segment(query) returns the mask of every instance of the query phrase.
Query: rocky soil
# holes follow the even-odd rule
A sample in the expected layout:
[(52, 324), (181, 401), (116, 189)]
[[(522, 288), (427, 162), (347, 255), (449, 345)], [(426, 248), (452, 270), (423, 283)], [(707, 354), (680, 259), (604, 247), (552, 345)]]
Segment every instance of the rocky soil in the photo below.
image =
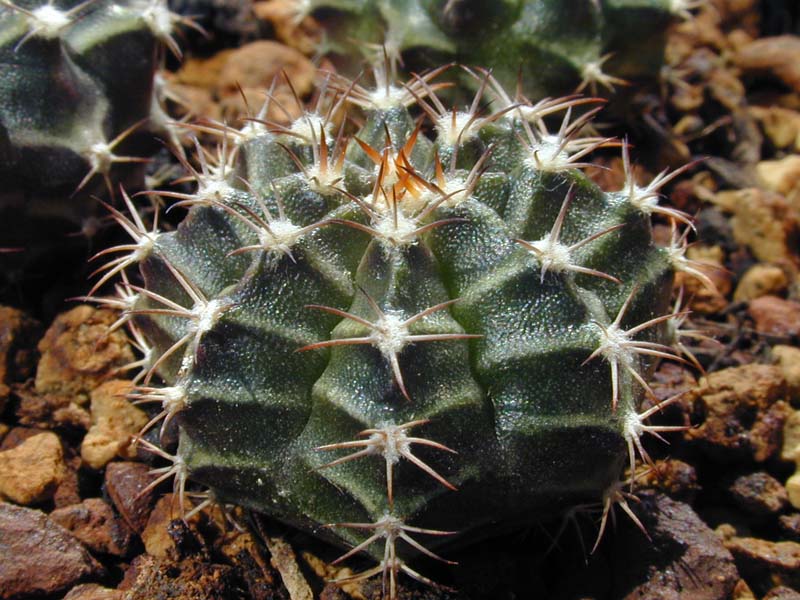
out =
[[(636, 83), (611, 98), (604, 127), (614, 133), (630, 132), (644, 178), (699, 158), (705, 159), (672, 183), (668, 202), (698, 217), (691, 254), (714, 285), (681, 278), (676, 284), (691, 311), (683, 340), (697, 364), (662, 363), (653, 377), (659, 399), (685, 393), (654, 421), (688, 428), (665, 436), (669, 444), (646, 440), (654, 465), (637, 468), (637, 494), (629, 503), (648, 533), (644, 534), (622, 513), (593, 554), (598, 515), (573, 515), (564, 521), (544, 523), (447, 556), (459, 562), (455, 568), (422, 562), (419, 569), (447, 587), (427, 588), (402, 579), (402, 599), (587, 599), (800, 600), (800, 141), (800, 18), (788, 2), (711, 0), (691, 22), (678, 24), (671, 33), (660, 81)], [(42, 303), (28, 293), (3, 292), (10, 306), (0, 307), (0, 600), (64, 597), (68, 600), (164, 599), (379, 599), (380, 580), (340, 587), (328, 582), (370, 565), (356, 560), (334, 567), (337, 550), (262, 517), (208, 507), (192, 511), (202, 500), (189, 494), (183, 502), (191, 517), (182, 522), (168, 484), (151, 487), (160, 464), (131, 441), (153, 415), (125, 398), (132, 384), (124, 367), (138, 356), (121, 330), (105, 333), (118, 315), (85, 305)], [(175, 116), (233, 120), (261, 104), (264, 89), (284, 70), (300, 96), (308, 97), (315, 82), (314, 52), (321, 33), (313, 20), (292, 21), (287, 0), (258, 1), (244, 12), (239, 3), (186, 1), (178, 7), (201, 16), (218, 40), (188, 39), (198, 51), (165, 75), (173, 91)], [(621, 160), (600, 151), (593, 177), (612, 190), (623, 180)], [(277, 99), (292, 95), (287, 85), (277, 85)], [(669, 227), (659, 224), (656, 233), (668, 240)]]

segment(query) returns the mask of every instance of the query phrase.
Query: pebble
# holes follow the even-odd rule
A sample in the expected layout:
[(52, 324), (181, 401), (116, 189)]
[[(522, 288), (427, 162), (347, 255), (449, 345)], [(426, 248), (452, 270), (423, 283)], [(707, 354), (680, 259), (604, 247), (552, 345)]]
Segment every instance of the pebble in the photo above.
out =
[(777, 345), (771, 348), (771, 354), (773, 359), (781, 369), (786, 380), (790, 395), (795, 401), (800, 400), (800, 348), (794, 346), (782, 345)]
[(790, 200), (797, 197), (800, 193), (800, 155), (792, 154), (780, 159), (760, 161), (756, 166), (756, 173), (759, 178), (761, 184), (767, 189), (778, 193), (788, 197)]
[(99, 498), (89, 498), (78, 504), (57, 509), (50, 514), (51, 519), (69, 531), (79, 540), (94, 552), (119, 556), (125, 556), (129, 551), (132, 537), (132, 533), (129, 527), (119, 518), (115, 514), (112, 508), (106, 502)]
[(751, 514), (758, 517), (774, 515), (783, 511), (789, 504), (787, 492), (778, 480), (765, 472), (756, 472), (738, 477), (728, 489), (737, 505)]
[(764, 593), (774, 585), (787, 585), (794, 588), (800, 585), (800, 544), (792, 541), (775, 542), (751, 537), (734, 537), (725, 541), (725, 547), (731, 552), (742, 575), (756, 592)]
[(155, 493), (152, 489), (142, 494), (142, 490), (155, 478), (150, 473), (150, 468), (147, 464), (132, 462), (112, 462), (106, 467), (105, 478), (105, 484), (107, 492), (119, 514), (131, 529), (137, 533), (141, 533), (146, 526), (150, 511), (155, 499)]
[(800, 37), (789, 35), (759, 38), (739, 48), (733, 58), (736, 65), (746, 73), (770, 73), (795, 91), (800, 93)]
[(157, 558), (146, 555), (139, 555), (131, 564), (119, 589), (125, 590), (125, 600), (152, 600), (156, 598), (179, 598), (183, 600), (246, 600), (247, 596), (240, 586), (233, 567), (205, 562), (200, 557), (193, 557), (177, 562)]
[(6, 498), (18, 504), (25, 505), (43, 502), (51, 498), (64, 477), (67, 469), (64, 459), (61, 443), (57, 435), (51, 432), (43, 432), (27, 439), (14, 448), (0, 452), (0, 498)]
[(104, 571), (79, 541), (40, 511), (0, 502), (0, 599), (47, 596), (51, 597), (70, 588), (83, 580), (100, 576)]
[(781, 515), (778, 520), (782, 532), (791, 540), (800, 542), (800, 513), (795, 512), (787, 515)]
[(785, 486), (787, 491), (790, 503), (796, 508), (800, 508), (800, 410), (795, 410), (790, 414), (785, 423), (783, 431), (783, 444), (781, 452), (781, 458), (786, 461), (793, 461), (797, 464), (795, 473), (788, 479)]
[(294, 0), (271, 0), (255, 2), (253, 6), (253, 13), (256, 18), (269, 22), (275, 31), (276, 38), (285, 44), (298, 50), (305, 55), (313, 55), (320, 44), (324, 34), (323, 30), (313, 17), (307, 16), (301, 20), (298, 19), (298, 3)]
[(112, 310), (96, 309), (87, 305), (80, 305), (65, 313), (58, 315), (38, 345), (41, 355), (35, 379), (35, 391), (40, 394), (50, 394), (69, 397), (71, 401), (81, 405), (88, 403), (90, 393), (117, 368), (132, 362), (134, 358), (124, 333), (120, 329), (110, 334), (107, 329), (118, 319), (118, 314)]
[(777, 296), (767, 295), (753, 300), (748, 307), (748, 314), (754, 320), (756, 330), (761, 333), (771, 335), (784, 337), (789, 336), (800, 336), (800, 303), (792, 300), (786, 300)]
[(626, 518), (625, 525), (618, 528), (613, 547), (613, 560), (616, 566), (612, 598), (631, 600), (662, 598), (666, 599), (689, 598), (693, 600), (728, 600), (740, 578), (730, 552), (724, 546), (721, 539), (701, 520), (688, 504), (673, 500), (662, 494), (644, 493), (640, 508), (634, 508), (652, 541), (645, 540), (642, 533)]
[(131, 438), (140, 431), (148, 421), (147, 414), (129, 402), (125, 396), (130, 392), (133, 386), (129, 381), (119, 380), (110, 380), (101, 385), (91, 393), (91, 414), (92, 424), (81, 445), (81, 456), (87, 465), (94, 469), (100, 469), (117, 456), (130, 459), (135, 457), (135, 451), (131, 446)]
[(734, 302), (747, 302), (766, 295), (774, 295), (783, 293), (788, 285), (788, 279), (784, 271), (779, 267), (774, 265), (759, 263), (749, 268), (742, 276), (733, 295)]
[[(170, 535), (169, 526), (172, 521), (180, 517), (180, 509), (174, 494), (168, 493), (159, 498), (150, 514), (145, 527), (141, 533), (141, 538), (149, 555), (159, 558), (175, 557), (175, 539)], [(199, 512), (187, 521), (189, 525), (196, 523), (199, 519)], [(188, 500), (184, 498), (184, 509), (187, 513), (192, 507)]]
[(789, 587), (783, 586), (778, 586), (773, 588), (764, 596), (762, 600), (800, 600), (800, 592), (797, 591)]
[(96, 584), (82, 584), (75, 587), (65, 596), (63, 600), (123, 600), (124, 594), (122, 591), (106, 588)]
[(787, 387), (780, 368), (772, 365), (752, 364), (725, 369), (711, 373), (701, 379), (698, 386), (685, 395), (682, 401), (689, 409), (691, 421), (694, 427), (684, 432), (685, 439), (694, 443), (712, 458), (723, 462), (748, 461), (764, 462), (777, 453), (780, 446), (784, 424), (792, 411), (787, 399)]
[(800, 151), (800, 112), (777, 106), (752, 106), (747, 109), (761, 124), (766, 135), (776, 148)]
[(32, 375), (36, 356), (34, 340), (40, 335), (40, 325), (21, 310), (5, 306), (0, 306), (0, 412), (2, 412), (8, 397), (10, 390), (9, 384), (23, 380)]
[(792, 262), (797, 251), (795, 241), (800, 233), (800, 226), (797, 213), (782, 195), (755, 188), (723, 191), (713, 195), (712, 201), (723, 210), (734, 213), (731, 219), (734, 238), (740, 243), (748, 246), (759, 261), (770, 263)]

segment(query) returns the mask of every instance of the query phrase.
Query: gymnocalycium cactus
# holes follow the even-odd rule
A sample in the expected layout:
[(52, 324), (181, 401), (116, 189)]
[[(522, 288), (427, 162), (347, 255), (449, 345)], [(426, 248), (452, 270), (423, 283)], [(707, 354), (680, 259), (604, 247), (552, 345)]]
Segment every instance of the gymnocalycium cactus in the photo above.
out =
[[(139, 155), (130, 156), (126, 153), (157, 149), (154, 132), (163, 134), (167, 119), (160, 106), (155, 74), (161, 43), (179, 53), (172, 35), (175, 24), (192, 22), (169, 12), (163, 0), (0, 0), (0, 183), (0, 205), (5, 221), (17, 229), (22, 221), (17, 216), (54, 218), (59, 217), (78, 222), (96, 202), (88, 202), (89, 192), (100, 193), (97, 184), (112, 188), (112, 178), (117, 179), (121, 165), (147, 161)], [(82, 189), (88, 192), (79, 198), (69, 198)], [(138, 169), (138, 179), (143, 177), (143, 169)]]
[(383, 47), (394, 57), (412, 49), (424, 54), (433, 64), (455, 60), (463, 64), (490, 65), (494, 76), (506, 87), (514, 86), (520, 77), (528, 97), (537, 98), (578, 89), (603, 87), (612, 90), (626, 78), (655, 75), (661, 66), (666, 29), (677, 17), (690, 18), (690, 11), (707, 0), (506, 0), (296, 0), (297, 20), (313, 12), (326, 24), (327, 46), (334, 52), (349, 54), (367, 49), (364, 42)]
[[(636, 184), (624, 149), (627, 181), (619, 192), (605, 194), (581, 172), (586, 155), (610, 140), (579, 136), (594, 111), (572, 120), (572, 111), (592, 101), (573, 97), (528, 104), (511, 99), (486, 71), (469, 70), (483, 82), (470, 107), (450, 109), (437, 98), (432, 72), (400, 88), (379, 68), (374, 89), (329, 77), (314, 108), (285, 127), (266, 121), (267, 107), (238, 130), (219, 124), (220, 148), (213, 157), (198, 147), (199, 167), (184, 163), (197, 186), (195, 192), (153, 192), (178, 199), (190, 211), (176, 231), (162, 232), (144, 222), (126, 196), (131, 214), (113, 213), (134, 240), (120, 248), (96, 287), (121, 272), (118, 297), (96, 297), (98, 302), (119, 307), (143, 355), (133, 398), (162, 406), (150, 425), (177, 425), (180, 440), (175, 451), (141, 442), (169, 462), (156, 482), (173, 477), (180, 498), (188, 480), (209, 487), (209, 499), (259, 510), (329, 540), (373, 555), (379, 565), (355, 578), (381, 573), (393, 599), (399, 572), (427, 582), (407, 561), (448, 541), (477, 539), (503, 525), (528, 522), (581, 503), (600, 502), (604, 520), (615, 502), (628, 510), (620, 477), (625, 464), (644, 452), (639, 437), (665, 429), (645, 422), (656, 408), (639, 413), (653, 359), (675, 356), (665, 344), (673, 273), (678, 269), (702, 275), (684, 255), (684, 235), (665, 248), (653, 244), (651, 215), (687, 223), (687, 215), (658, 204), (658, 189), (673, 177), (664, 173), (644, 188)], [(348, 102), (365, 112), (359, 133), (346, 140), (342, 113)], [(548, 131), (544, 117), (563, 113), (557, 131)], [(420, 106), (426, 119), (415, 122), (408, 110)], [(142, 283), (125, 272), (137, 266)]]

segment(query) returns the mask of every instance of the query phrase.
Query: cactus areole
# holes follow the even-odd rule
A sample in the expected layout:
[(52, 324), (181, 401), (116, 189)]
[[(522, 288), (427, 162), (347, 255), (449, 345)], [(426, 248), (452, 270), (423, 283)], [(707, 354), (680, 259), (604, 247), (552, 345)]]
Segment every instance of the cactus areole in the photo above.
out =
[[(580, 136), (593, 112), (587, 99), (546, 100), (534, 105), (510, 98), (486, 71), (468, 71), (481, 82), (472, 106), (448, 108), (435, 95), (434, 72), (400, 87), (378, 68), (374, 88), (328, 77), (314, 108), (286, 126), (269, 122), (266, 106), (239, 130), (219, 125), (220, 145), (215, 158), (200, 152), (198, 166), (185, 165), (196, 182), (195, 192), (152, 192), (177, 199), (189, 212), (176, 231), (162, 232), (144, 222), (126, 197), (131, 214), (114, 213), (134, 241), (119, 248), (96, 287), (123, 272), (118, 297), (96, 299), (125, 309), (122, 317), (143, 353), (134, 398), (160, 404), (164, 424), (178, 425), (180, 441), (174, 450), (143, 443), (171, 463), (160, 469), (159, 482), (173, 476), (180, 493), (188, 480), (209, 488), (209, 498), (261, 511), (359, 553), (368, 552), (379, 564), (359, 577), (384, 572), (393, 596), (398, 572), (426, 581), (409, 563), (418, 554), (446, 553), (446, 544), (474, 540), (502, 526), (537, 520), (575, 505), (595, 502), (605, 509), (625, 501), (618, 482), (626, 464), (641, 452), (640, 435), (657, 431), (639, 411), (654, 359), (673, 356), (665, 338), (674, 270), (695, 270), (683, 254), (682, 237), (665, 249), (653, 244), (650, 216), (686, 222), (686, 215), (658, 204), (658, 190), (671, 176), (662, 174), (645, 188), (634, 183), (625, 148), (626, 182), (620, 192), (602, 192), (581, 170), (589, 153), (610, 140)], [(364, 125), (347, 137), (342, 113), (357, 111)], [(558, 123), (552, 132), (544, 123), (548, 115)]]

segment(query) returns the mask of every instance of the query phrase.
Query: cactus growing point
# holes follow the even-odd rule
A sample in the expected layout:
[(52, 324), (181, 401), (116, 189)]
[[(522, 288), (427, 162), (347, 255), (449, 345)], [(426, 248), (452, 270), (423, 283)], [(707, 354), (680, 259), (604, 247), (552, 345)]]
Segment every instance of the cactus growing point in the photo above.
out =
[[(150, 425), (177, 426), (180, 440), (174, 451), (144, 443), (171, 464), (159, 470), (158, 482), (173, 477), (180, 496), (189, 480), (209, 488), (210, 498), (263, 512), (349, 549), (342, 558), (367, 551), (379, 564), (352, 580), (382, 573), (389, 598), (395, 598), (398, 572), (428, 583), (408, 562), (418, 553), (438, 559), (441, 545), (478, 539), (502, 527), (535, 520), (567, 507), (598, 501), (604, 510), (601, 530), (614, 503), (630, 512), (619, 480), (626, 463), (648, 458), (639, 438), (666, 430), (646, 422), (656, 409), (640, 410), (644, 396), (652, 393), (646, 380), (655, 360), (675, 357), (667, 335), (673, 272), (697, 270), (684, 255), (685, 237), (662, 249), (652, 239), (651, 216), (687, 223), (686, 214), (658, 204), (658, 190), (674, 176), (665, 173), (643, 188), (634, 181), (627, 148), (623, 147), (626, 181), (618, 192), (603, 193), (581, 170), (591, 152), (612, 140), (580, 136), (593, 111), (573, 120), (573, 111), (592, 101), (575, 97), (531, 103), (509, 96), (487, 71), (471, 68), (465, 72), (481, 81), (472, 104), (451, 109), (438, 98), (432, 72), (399, 87), (384, 69), (376, 69), (374, 89), (328, 76), (313, 108), (287, 126), (268, 122), (266, 107), (239, 129), (219, 125), (221, 145), (214, 158), (198, 148), (199, 167), (184, 163), (197, 185), (195, 192), (152, 192), (176, 199), (189, 213), (175, 232), (147, 227), (126, 195), (130, 216), (113, 211), (134, 242), (119, 247), (100, 284), (120, 272), (119, 297), (94, 299), (124, 309), (118, 325), (128, 324), (142, 353), (134, 398), (162, 407)], [(363, 125), (347, 140), (343, 114), (348, 104), (364, 113)], [(547, 129), (547, 119), (562, 114), (558, 129)], [(411, 118), (412, 106), (421, 108), (422, 119)]]

